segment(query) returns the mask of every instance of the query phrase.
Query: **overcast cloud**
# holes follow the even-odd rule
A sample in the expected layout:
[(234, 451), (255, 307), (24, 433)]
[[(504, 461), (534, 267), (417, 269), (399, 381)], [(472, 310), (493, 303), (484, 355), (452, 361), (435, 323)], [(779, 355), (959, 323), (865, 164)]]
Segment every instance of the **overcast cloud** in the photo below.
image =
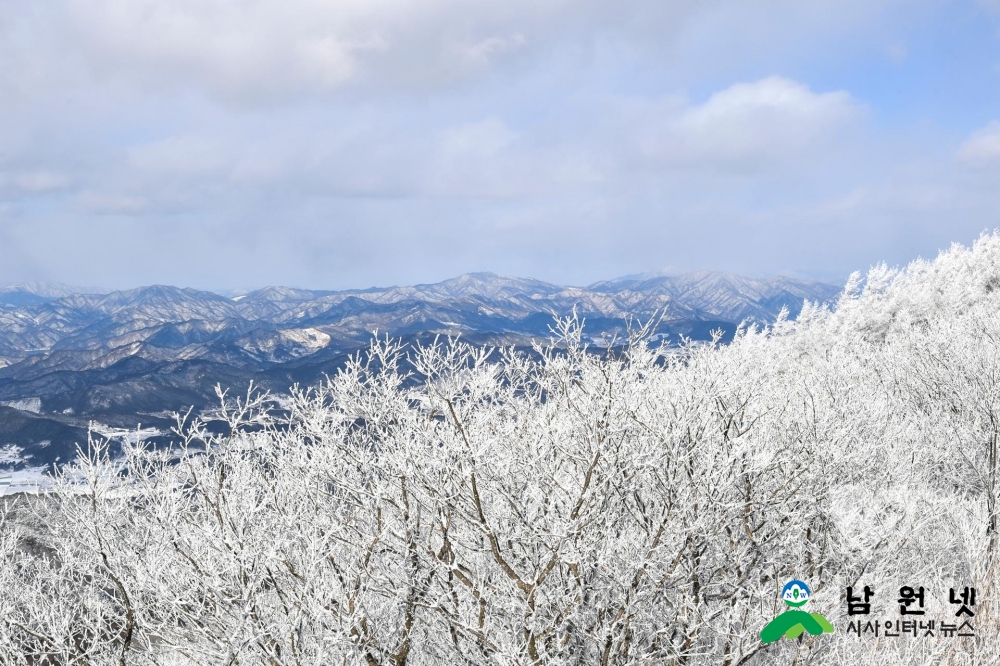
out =
[(340, 288), (432, 281), (481, 269), (576, 284), (642, 271), (712, 268), (750, 274), (782, 273), (837, 281), (878, 261), (905, 262), (1000, 225), (1000, 13), (995, 2), (929, 0), (741, 1), (455, 0), (46, 0), (30, 3), (0, 0), (0, 282), (49, 281), (122, 287), (160, 283), (218, 289), (252, 288), (269, 284)]

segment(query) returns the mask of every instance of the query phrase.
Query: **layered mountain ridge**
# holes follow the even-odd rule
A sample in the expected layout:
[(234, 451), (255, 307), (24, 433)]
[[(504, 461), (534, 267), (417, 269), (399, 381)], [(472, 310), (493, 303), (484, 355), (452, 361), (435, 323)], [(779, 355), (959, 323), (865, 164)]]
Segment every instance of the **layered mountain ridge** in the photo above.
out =
[(726, 273), (704, 272), (675, 276), (633, 276), (576, 288), (486, 273), (471, 273), (433, 284), (337, 291), (268, 287), (232, 298), (206, 291), (159, 285), (121, 291), (76, 290), (62, 285), (31, 284), (0, 288), (0, 447), (8, 446), (7, 466), (47, 463), (70, 455), (92, 421), (117, 428), (133, 428), (139, 423), (164, 430), (170, 426), (166, 413), (214, 405), (216, 383), (241, 390), (251, 381), (280, 393), (295, 383), (310, 384), (335, 371), (348, 355), (367, 345), (374, 331), (412, 341), (440, 334), (460, 334), (473, 341), (526, 347), (534, 339), (548, 337), (553, 318), (576, 312), (587, 320), (586, 331), (593, 341), (624, 331), (627, 318), (660, 318), (655, 334), (673, 341), (682, 336), (707, 340), (712, 329), (722, 328), (730, 337), (740, 321), (770, 322), (784, 306), (794, 318), (805, 300), (825, 302), (839, 294), (839, 287), (781, 277), (752, 279)]

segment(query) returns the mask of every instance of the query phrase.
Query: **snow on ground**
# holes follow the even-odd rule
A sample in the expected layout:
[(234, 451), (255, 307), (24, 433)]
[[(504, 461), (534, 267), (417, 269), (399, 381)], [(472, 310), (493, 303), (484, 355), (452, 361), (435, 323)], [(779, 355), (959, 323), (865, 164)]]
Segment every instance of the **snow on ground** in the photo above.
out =
[(91, 430), (96, 434), (107, 439), (123, 440), (133, 444), (137, 443), (149, 438), (159, 436), (165, 434), (161, 430), (154, 428), (140, 428), (132, 429), (116, 428), (95, 422), (91, 424)]
[(1, 405), (28, 412), (37, 414), (41, 412), (41, 399), (37, 397), (27, 398), (11, 401), (0, 402)]
[(47, 490), (52, 487), (52, 478), (49, 474), (49, 468), (45, 466), (37, 466), (35, 467), (27, 467), (23, 469), (11, 472), (0, 472), (0, 496), (16, 494), (22, 492), (35, 493)]
[[(0, 448), (0, 496), (9, 495), (21, 492), (40, 492), (52, 488), (51, 466), (45, 465), (27, 467), (17, 470), (2, 469), (5, 467), (27, 462), (32, 456), (24, 454), (24, 448), (10, 443)], [(162, 435), (163, 431), (153, 428), (129, 429), (115, 428), (98, 423), (92, 423), (91, 427), (94, 433), (103, 438), (124, 441), (134, 444), (149, 438)], [(50, 441), (41, 441), (36, 446), (50, 446)]]
[(22, 462), (32, 456), (22, 456), (24, 449), (21, 447), (14, 444), (6, 444), (0, 448), (0, 465), (10, 465)]
[(309, 349), (316, 350), (324, 347), (329, 344), (331, 339), (329, 335), (315, 328), (304, 328), (302, 329), (287, 329), (279, 332), (280, 336), (285, 340), (305, 347)]

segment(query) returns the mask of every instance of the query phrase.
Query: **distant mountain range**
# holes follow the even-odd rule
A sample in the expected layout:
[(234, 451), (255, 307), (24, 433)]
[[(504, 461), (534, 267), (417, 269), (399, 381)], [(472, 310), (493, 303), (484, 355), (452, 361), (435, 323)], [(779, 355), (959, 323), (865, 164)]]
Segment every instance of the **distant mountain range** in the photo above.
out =
[(587, 321), (585, 330), (593, 340), (625, 330), (625, 317), (662, 317), (656, 335), (708, 340), (711, 329), (722, 328), (730, 337), (740, 321), (770, 322), (786, 306), (794, 318), (805, 299), (824, 302), (838, 296), (839, 286), (780, 277), (753, 279), (717, 272), (701, 272), (675, 276), (641, 276), (601, 282), (582, 288), (476, 272), (434, 284), (326, 292), (272, 286), (233, 298), (209, 292), (165, 286), (101, 293), (59, 285), (31, 284), (0, 288), (0, 469), (47, 464), (73, 456), (75, 442), (85, 442), (87, 425), (94, 422), (106, 429), (150, 427), (146, 434), (170, 428), (169, 412), (215, 406), (214, 385), (244, 389), (251, 380), (268, 389), (285, 393), (293, 383), (312, 384), (341, 366), (348, 355), (368, 344), (373, 331), (410, 340), (460, 333), (471, 341), (527, 346), (532, 339), (547, 337), (554, 316), (567, 316), (575, 310)]

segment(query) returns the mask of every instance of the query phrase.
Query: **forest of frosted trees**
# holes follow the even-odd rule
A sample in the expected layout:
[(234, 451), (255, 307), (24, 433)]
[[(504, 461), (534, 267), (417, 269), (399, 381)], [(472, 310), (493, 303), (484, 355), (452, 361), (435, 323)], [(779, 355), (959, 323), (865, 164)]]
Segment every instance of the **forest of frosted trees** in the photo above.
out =
[[(770, 664), (985, 665), (999, 662), (998, 436), (1000, 432), (1000, 235), (985, 235), (970, 248), (955, 246), (934, 260), (852, 276), (837, 304), (807, 304), (797, 319), (742, 329), (732, 343), (650, 347), (641, 326), (622, 343), (588, 351), (577, 320), (559, 322), (553, 343), (530, 354), (445, 341), (415, 351), (381, 340), (323, 385), (295, 393), (278, 419), (263, 396), (226, 397), (219, 415), (230, 422), (232, 434), (212, 437), (198, 421), (181, 421), (176, 448), (168, 453), (126, 444), (124, 460), (96, 441), (75, 467), (63, 469), (51, 493), (11, 502), (0, 520), (0, 664), (263, 664), (280, 665), (645, 664), (766, 665)], [(927, 618), (955, 619), (948, 589), (976, 587), (975, 637), (893, 638), (848, 634), (846, 587), (874, 589), (871, 619), (899, 619), (899, 587), (925, 587)], [(780, 587), (795, 577), (813, 588), (809, 610), (828, 617), (836, 633), (761, 644), (760, 629), (783, 610)]]

